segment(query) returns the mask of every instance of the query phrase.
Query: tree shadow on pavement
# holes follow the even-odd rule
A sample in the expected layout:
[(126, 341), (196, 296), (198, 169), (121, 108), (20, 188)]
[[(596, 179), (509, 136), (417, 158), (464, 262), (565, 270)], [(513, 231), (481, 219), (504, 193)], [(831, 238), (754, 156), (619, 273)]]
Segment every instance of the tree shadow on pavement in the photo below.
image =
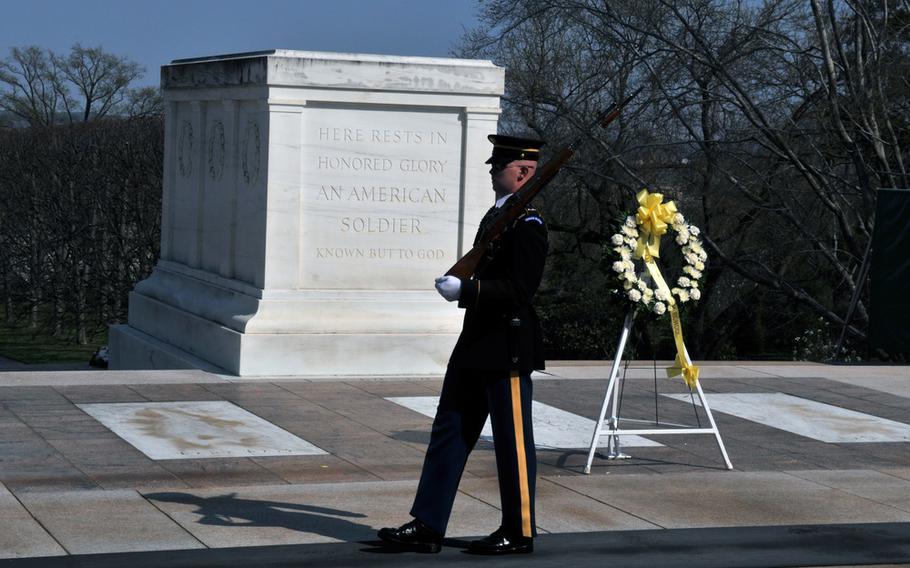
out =
[(210, 497), (205, 497), (179, 492), (146, 493), (145, 497), (154, 501), (176, 503), (197, 507), (193, 512), (199, 516), (198, 524), (232, 527), (279, 527), (301, 532), (316, 534), (347, 542), (358, 542), (375, 536), (375, 529), (370, 526), (353, 522), (346, 518), (366, 518), (365, 514), (311, 505), (238, 498), (236, 493)]

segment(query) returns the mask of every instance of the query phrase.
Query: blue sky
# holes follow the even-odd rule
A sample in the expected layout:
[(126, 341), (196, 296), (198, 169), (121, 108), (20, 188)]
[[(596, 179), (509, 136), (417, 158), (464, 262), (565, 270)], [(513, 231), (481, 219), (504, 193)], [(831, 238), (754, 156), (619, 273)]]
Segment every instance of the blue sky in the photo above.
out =
[(134, 59), (146, 68), (146, 75), (137, 85), (158, 85), (158, 67), (174, 59), (275, 48), (427, 56), (447, 56), (465, 30), (476, 27), (478, 7), (476, 0), (195, 0), (0, 0), (0, 57), (7, 57), (12, 46), (35, 45), (65, 53), (76, 41), (85, 46), (103, 46), (107, 51)]

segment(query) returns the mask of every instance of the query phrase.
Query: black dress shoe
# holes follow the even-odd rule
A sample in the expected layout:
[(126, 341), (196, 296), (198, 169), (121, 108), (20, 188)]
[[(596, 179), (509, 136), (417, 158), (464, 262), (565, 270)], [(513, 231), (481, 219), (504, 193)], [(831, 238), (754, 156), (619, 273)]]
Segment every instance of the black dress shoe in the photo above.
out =
[(405, 549), (419, 552), (434, 553), (440, 552), (443, 536), (417, 519), (415, 519), (397, 528), (383, 528), (378, 531), (378, 537), (384, 542)]
[(516, 537), (510, 536), (501, 528), (490, 535), (482, 539), (470, 543), (468, 551), (473, 554), (496, 555), (529, 553), (533, 552), (533, 538), (520, 536)]

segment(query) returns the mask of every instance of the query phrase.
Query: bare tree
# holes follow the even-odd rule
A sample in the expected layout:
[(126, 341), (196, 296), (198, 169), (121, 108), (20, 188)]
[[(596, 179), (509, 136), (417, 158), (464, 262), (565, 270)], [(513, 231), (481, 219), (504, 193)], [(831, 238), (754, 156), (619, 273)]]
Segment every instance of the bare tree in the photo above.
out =
[[(762, 4), (700, 0), (629, 2), (586, 0), (492, 0), (484, 3), (484, 27), (465, 36), (461, 54), (490, 57), (507, 67), (506, 118), (516, 127), (535, 131), (557, 144), (577, 135), (577, 127), (607, 99), (616, 99), (640, 85), (645, 90), (614, 132), (596, 134), (591, 153), (578, 157), (571, 176), (547, 194), (545, 205), (553, 214), (558, 252), (589, 259), (586, 279), (591, 277), (597, 249), (584, 244), (602, 242), (610, 235), (607, 221), (628, 206), (631, 192), (644, 185), (673, 195), (703, 228), (715, 261), (709, 265), (704, 297), (693, 317), (703, 353), (712, 354), (728, 349), (731, 337), (787, 329), (789, 338), (813, 315), (841, 326), (846, 303), (858, 286), (858, 269), (870, 239), (877, 188), (907, 185), (908, 95), (908, 5), (894, 2), (768, 0)], [(862, 340), (867, 319), (865, 296), (861, 294), (857, 324), (848, 330)], [(562, 273), (554, 280), (566, 286)]]
[(127, 58), (106, 52), (100, 47), (86, 48), (77, 43), (64, 55), (35, 46), (11, 49), (10, 56), (0, 63), (0, 109), (18, 118), (21, 123), (31, 126), (50, 126), (64, 122), (72, 123), (88, 121), (109, 116), (149, 116), (161, 113), (161, 101), (157, 89), (148, 87), (137, 89), (131, 88), (131, 84), (143, 76), (144, 68)]
[(106, 52), (100, 47), (86, 48), (77, 43), (66, 56), (52, 54), (51, 58), (72, 87), (72, 92), (66, 88), (62, 89), (61, 96), (64, 108), (71, 122), (79, 121), (87, 123), (90, 119), (105, 117), (129, 100), (129, 85), (144, 74), (144, 69), (138, 64), (123, 57)]
[(0, 83), (5, 84), (6, 88), (0, 95), (0, 108), (21, 120), (27, 125), (52, 125), (56, 122), (58, 113), (61, 109), (61, 96), (62, 82), (61, 73), (52, 57), (42, 48), (34, 46), (19, 48), (12, 48), (10, 55), (6, 60), (0, 61)]

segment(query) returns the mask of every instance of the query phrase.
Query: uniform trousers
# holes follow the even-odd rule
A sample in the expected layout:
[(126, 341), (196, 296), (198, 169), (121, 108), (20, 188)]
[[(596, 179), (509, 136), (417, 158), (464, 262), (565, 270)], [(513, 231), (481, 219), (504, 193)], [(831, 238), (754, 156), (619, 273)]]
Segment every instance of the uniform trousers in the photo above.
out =
[(418, 488), (410, 514), (441, 534), (445, 532), (465, 464), (480, 435), (487, 417), (491, 419), (502, 509), (502, 526), (510, 536), (536, 537), (534, 506), (536, 471), (536, 457), (531, 416), (532, 386), (530, 373), (466, 369), (460, 369), (450, 364), (446, 373)]

